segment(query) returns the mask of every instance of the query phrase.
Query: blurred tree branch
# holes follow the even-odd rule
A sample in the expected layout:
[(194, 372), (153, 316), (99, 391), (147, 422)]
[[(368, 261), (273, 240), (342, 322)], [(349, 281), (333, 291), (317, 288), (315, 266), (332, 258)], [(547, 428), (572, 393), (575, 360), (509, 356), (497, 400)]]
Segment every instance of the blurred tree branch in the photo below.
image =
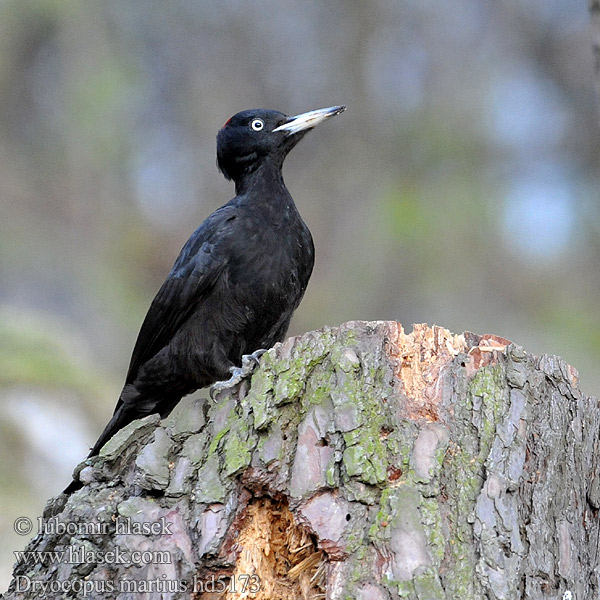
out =
[[(597, 93), (597, 98), (600, 98), (600, 0), (590, 0), (591, 26), (594, 59), (595, 75), (595, 81)], [(600, 122), (600, 111), (596, 114)]]

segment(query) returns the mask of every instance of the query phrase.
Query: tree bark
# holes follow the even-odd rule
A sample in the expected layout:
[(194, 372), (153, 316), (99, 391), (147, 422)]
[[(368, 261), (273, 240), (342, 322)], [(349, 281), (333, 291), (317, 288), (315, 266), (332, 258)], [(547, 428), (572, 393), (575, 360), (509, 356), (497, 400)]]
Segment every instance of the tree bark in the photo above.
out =
[(353, 322), (288, 339), (267, 352), (251, 381), (213, 401), (186, 398), (165, 421), (153, 415), (125, 427), (103, 449), (100, 455), (79, 466), (85, 486), (70, 497), (59, 496), (47, 505), (41, 530), (17, 565), (6, 599), (43, 597), (240, 599), (495, 599), (590, 599), (599, 597), (599, 532), (600, 484), (598, 439), (600, 419), (599, 403), (578, 391), (576, 371), (559, 358), (533, 355), (497, 336), (453, 335), (443, 328), (418, 325), (407, 335), (396, 322)]

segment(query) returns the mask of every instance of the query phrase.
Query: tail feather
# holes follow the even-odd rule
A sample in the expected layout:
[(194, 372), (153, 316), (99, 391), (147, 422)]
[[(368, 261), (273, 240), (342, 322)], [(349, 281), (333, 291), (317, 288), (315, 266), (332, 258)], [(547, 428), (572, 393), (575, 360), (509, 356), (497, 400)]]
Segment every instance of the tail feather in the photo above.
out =
[[(126, 404), (120, 402), (117, 406), (116, 410), (109, 422), (90, 451), (87, 457), (88, 458), (98, 455), (101, 449), (117, 432), (128, 424), (141, 416), (139, 413)], [(68, 495), (80, 489), (83, 485), (80, 481), (74, 479), (65, 489), (63, 493)]]
[(83, 483), (81, 481), (77, 480), (74, 479), (63, 491), (62, 493), (68, 495), (72, 494), (73, 493), (83, 487)]
[(98, 455), (102, 447), (121, 429), (140, 416), (140, 415), (131, 411), (126, 409), (125, 405), (121, 404), (116, 411), (92, 448), (87, 458)]
[[(184, 394), (176, 393), (170, 396), (164, 395), (159, 400), (155, 398), (142, 396), (131, 383), (124, 388), (113, 415), (89, 453), (87, 458), (98, 455), (103, 446), (120, 430), (127, 425), (137, 419), (148, 415), (157, 412), (165, 419)], [(83, 484), (77, 480), (73, 480), (62, 493), (70, 494), (81, 488)]]
[[(101, 449), (110, 438), (118, 431), (137, 417), (136, 415), (132, 415), (130, 411), (126, 411), (122, 403), (117, 409), (113, 416), (88, 454), (87, 458), (98, 455)], [(65, 489), (63, 493), (68, 495), (80, 489), (83, 485), (80, 481), (74, 479)]]

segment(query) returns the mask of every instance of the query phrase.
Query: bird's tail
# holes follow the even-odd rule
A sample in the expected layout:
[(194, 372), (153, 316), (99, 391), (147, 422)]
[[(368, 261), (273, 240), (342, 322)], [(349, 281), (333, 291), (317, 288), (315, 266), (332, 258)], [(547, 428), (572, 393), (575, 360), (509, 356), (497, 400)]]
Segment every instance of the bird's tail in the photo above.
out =
[(106, 426), (90, 451), (87, 458), (98, 455), (101, 449), (109, 440), (115, 434), (121, 429), (140, 416), (127, 409), (125, 404), (119, 404), (116, 409), (112, 417)]
[[(109, 439), (121, 429), (140, 416), (139, 412), (135, 410), (130, 398), (131, 390), (126, 386), (119, 399), (112, 417), (91, 449), (87, 457), (88, 458), (98, 455), (101, 449)], [(70, 494), (81, 488), (83, 484), (78, 480), (74, 479), (65, 489), (63, 493)]]
[[(126, 410), (123, 404), (119, 403), (116, 410), (111, 419), (88, 454), (87, 458), (98, 455), (101, 449), (110, 438), (118, 431), (137, 417)], [(80, 489), (83, 485), (78, 479), (74, 479), (63, 492), (68, 495)]]
[[(158, 399), (154, 397), (145, 397), (137, 390), (133, 384), (127, 384), (123, 390), (117, 404), (113, 415), (89, 453), (87, 458), (98, 455), (103, 446), (120, 430), (133, 421), (153, 413), (159, 413), (162, 419), (166, 417), (184, 394), (177, 391), (171, 396), (165, 394)], [(69, 494), (81, 488), (83, 484), (75, 479), (62, 493)]]
[(83, 483), (79, 480), (73, 479), (73, 481), (64, 489), (62, 493), (68, 495), (72, 494), (73, 493), (83, 487)]

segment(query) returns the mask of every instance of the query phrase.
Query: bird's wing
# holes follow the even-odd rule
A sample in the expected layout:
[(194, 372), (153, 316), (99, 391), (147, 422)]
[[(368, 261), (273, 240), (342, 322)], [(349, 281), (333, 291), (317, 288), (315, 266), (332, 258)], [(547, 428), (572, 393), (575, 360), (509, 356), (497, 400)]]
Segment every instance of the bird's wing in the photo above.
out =
[(222, 243), (233, 231), (237, 212), (234, 204), (229, 203), (212, 213), (192, 235), (182, 249), (171, 271), (152, 302), (140, 330), (132, 355), (125, 383), (133, 383), (140, 367), (167, 345), (214, 284), (225, 266), (226, 258), (221, 251)]

